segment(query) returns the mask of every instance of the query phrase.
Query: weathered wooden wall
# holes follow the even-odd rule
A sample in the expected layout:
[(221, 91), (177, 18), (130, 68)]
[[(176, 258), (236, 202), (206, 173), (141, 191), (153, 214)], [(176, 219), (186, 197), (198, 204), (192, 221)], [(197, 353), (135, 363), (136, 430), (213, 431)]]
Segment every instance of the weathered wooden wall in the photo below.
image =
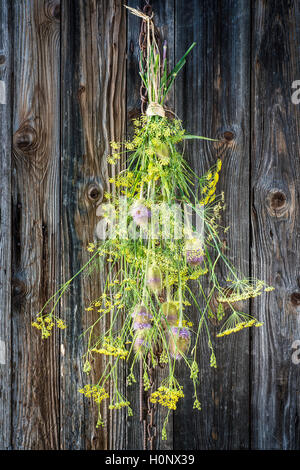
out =
[[(84, 379), (81, 358), (83, 346), (79, 336), (89, 319), (83, 311), (84, 305), (101, 287), (101, 275), (97, 286), (88, 279), (80, 279), (61, 304), (61, 314), (68, 322), (68, 329), (43, 342), (31, 327), (31, 319), (58, 285), (76, 271), (86, 258), (82, 247), (92, 238), (95, 224), (95, 207), (109, 187), (105, 160), (110, 140), (117, 140), (129, 132), (128, 119), (139, 111), (138, 45), (139, 19), (127, 15), (121, 0), (0, 0), (0, 77), (2, 93), (0, 97), (0, 395), (0, 449), (142, 449), (142, 431), (137, 417), (113, 416), (105, 409), (106, 429), (95, 429), (96, 413), (78, 394)], [(224, 163), (220, 185), (228, 203), (225, 222), (231, 226), (226, 242), (230, 247), (232, 260), (247, 275), (261, 277), (276, 287), (276, 291), (250, 303), (249, 310), (266, 324), (262, 329), (244, 332), (216, 341), (218, 369), (210, 369), (205, 344), (201, 353), (201, 390), (202, 412), (195, 414), (190, 407), (192, 391), (189, 387), (186, 372), (180, 365), (177, 371), (185, 385), (186, 401), (181, 404), (169, 426), (169, 439), (166, 443), (158, 437), (156, 447), (162, 449), (300, 449), (300, 365), (292, 361), (293, 342), (300, 339), (300, 232), (299, 228), (300, 148), (300, 107), (291, 102), (292, 82), (300, 79), (300, 0), (152, 0), (156, 22), (168, 43), (170, 63), (177, 61), (193, 41), (198, 42), (168, 101), (190, 132), (220, 138), (219, 144), (189, 143), (186, 156), (197, 172), (203, 171), (221, 155)], [(144, 7), (143, 1), (129, 0), (128, 5)], [(130, 399), (137, 404), (139, 394), (135, 389)]]

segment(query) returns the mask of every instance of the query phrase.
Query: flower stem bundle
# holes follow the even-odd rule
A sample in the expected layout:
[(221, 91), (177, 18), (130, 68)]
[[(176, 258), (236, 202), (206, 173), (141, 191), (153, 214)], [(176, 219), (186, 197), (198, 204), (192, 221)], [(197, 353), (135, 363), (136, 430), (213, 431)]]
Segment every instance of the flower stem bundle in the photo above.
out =
[[(255, 318), (243, 312), (246, 300), (273, 289), (263, 281), (241, 276), (226, 256), (221, 240), (228, 227), (222, 227), (221, 217), (224, 206), (224, 194), (216, 191), (222, 164), (221, 158), (200, 177), (191, 169), (184, 158), (184, 141), (193, 138), (214, 140), (187, 134), (178, 118), (168, 117), (165, 108), (165, 99), (194, 44), (188, 50), (170, 73), (168, 71), (165, 44), (161, 53), (155, 39), (153, 20), (137, 10), (129, 9), (147, 22), (147, 46), (146, 57), (142, 64), (140, 74), (148, 95), (148, 106), (146, 114), (133, 120), (133, 137), (123, 142), (111, 142), (112, 150), (107, 162), (114, 166), (119, 160), (126, 164), (118, 176), (109, 179), (115, 190), (105, 194), (106, 200), (98, 213), (102, 215), (95, 232), (99, 236), (87, 247), (92, 257), (75, 276), (60, 288), (42, 309), (32, 325), (41, 330), (43, 337), (48, 337), (55, 324), (60, 328), (67, 326), (55, 316), (55, 309), (61, 297), (74, 279), (85, 270), (90, 272), (99, 258), (108, 269), (102, 294), (86, 308), (97, 312), (99, 318), (87, 329), (88, 345), (83, 358), (85, 371), (88, 375), (97, 354), (110, 358), (97, 383), (84, 386), (79, 392), (98, 403), (99, 410), (98, 426), (103, 424), (100, 404), (105, 400), (109, 401), (109, 409), (127, 408), (130, 416), (133, 412), (119, 379), (120, 364), (126, 362), (128, 371), (127, 386), (135, 384), (136, 362), (142, 361), (145, 390), (149, 388), (148, 378), (149, 357), (152, 366), (164, 365), (167, 371), (166, 377), (149, 399), (169, 409), (163, 428), (163, 438), (166, 438), (166, 424), (170, 410), (175, 410), (179, 399), (184, 399), (184, 384), (180, 384), (176, 378), (177, 362), (183, 363), (189, 370), (194, 387), (193, 408), (200, 410), (199, 387), (199, 345), (202, 334), (206, 338), (207, 346), (211, 352), (210, 367), (217, 365), (209, 330), (209, 321), (221, 326), (217, 336), (224, 336), (261, 323)], [(219, 265), (226, 274), (225, 282), (218, 279)], [(49, 312), (50, 300), (55, 303)]]

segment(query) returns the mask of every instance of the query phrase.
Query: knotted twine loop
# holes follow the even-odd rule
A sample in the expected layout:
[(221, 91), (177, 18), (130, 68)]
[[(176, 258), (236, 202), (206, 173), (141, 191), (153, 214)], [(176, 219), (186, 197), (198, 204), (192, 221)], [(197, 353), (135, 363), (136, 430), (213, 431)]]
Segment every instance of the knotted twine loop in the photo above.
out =
[(165, 111), (163, 107), (163, 106), (158, 103), (154, 102), (150, 102), (147, 108), (146, 113), (147, 116), (156, 116), (165, 117)]

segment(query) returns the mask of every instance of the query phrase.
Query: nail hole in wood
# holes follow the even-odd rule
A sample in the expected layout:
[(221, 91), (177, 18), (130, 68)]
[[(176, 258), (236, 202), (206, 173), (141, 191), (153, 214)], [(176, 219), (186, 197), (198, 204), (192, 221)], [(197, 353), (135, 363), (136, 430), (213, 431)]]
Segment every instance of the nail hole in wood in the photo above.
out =
[(85, 93), (86, 89), (84, 85), (80, 85), (79, 89), (78, 90), (78, 99), (82, 98), (81, 97), (81, 95), (83, 95)]

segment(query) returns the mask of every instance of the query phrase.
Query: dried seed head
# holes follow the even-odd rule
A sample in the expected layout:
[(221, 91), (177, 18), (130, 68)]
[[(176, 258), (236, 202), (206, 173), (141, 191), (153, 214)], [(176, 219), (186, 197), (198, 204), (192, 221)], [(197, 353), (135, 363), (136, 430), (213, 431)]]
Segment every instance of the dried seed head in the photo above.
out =
[(158, 294), (161, 292), (162, 288), (162, 277), (160, 269), (156, 266), (154, 265), (150, 267), (149, 266), (147, 273), (147, 284), (150, 289), (154, 292)]
[(169, 301), (171, 302), (165, 302), (161, 305), (162, 313), (163, 311), (162, 324), (165, 329), (166, 328), (176, 325), (178, 320), (178, 310), (177, 306), (175, 302)]
[(190, 240), (187, 240), (185, 247), (186, 251), (186, 255), (187, 261), (191, 266), (195, 266), (201, 264), (204, 258), (204, 254), (202, 244), (200, 240), (196, 238), (194, 238)]
[(149, 323), (152, 319), (153, 317), (151, 313), (149, 313), (144, 305), (137, 305), (134, 310), (131, 316), (132, 316), (133, 319), (135, 323), (141, 323), (141, 324), (145, 323)]
[(147, 331), (145, 330), (143, 331), (138, 331), (135, 336), (133, 344), (134, 350), (137, 354), (142, 355), (144, 354), (145, 350), (145, 349), (149, 348), (150, 344), (148, 339), (147, 338)]
[(187, 353), (190, 346), (191, 333), (187, 328), (179, 327), (172, 327), (169, 336), (169, 348), (171, 356), (177, 359), (181, 359), (183, 354), (184, 355)]
[(144, 226), (147, 225), (149, 220), (151, 216), (151, 210), (144, 204), (142, 200), (138, 200), (131, 206), (130, 213), (135, 223), (140, 226)]

